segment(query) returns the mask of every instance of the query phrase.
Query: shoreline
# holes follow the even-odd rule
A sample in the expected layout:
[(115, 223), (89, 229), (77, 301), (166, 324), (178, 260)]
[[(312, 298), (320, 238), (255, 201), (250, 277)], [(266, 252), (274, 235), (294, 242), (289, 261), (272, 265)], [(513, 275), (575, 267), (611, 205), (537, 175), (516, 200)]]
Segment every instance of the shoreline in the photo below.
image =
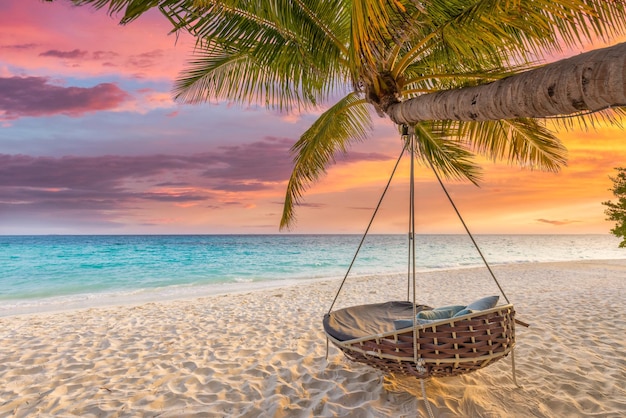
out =
[[(228, 292), (259, 286), (258, 282), (279, 280), (304, 282), (312, 278), (342, 278), (357, 248), (358, 236), (334, 235), (257, 237), (238, 236), (85, 236), (39, 237), (35, 236), (6, 238), (0, 251), (0, 259), (7, 261), (0, 266), (0, 317), (21, 313), (39, 312), (174, 299)], [(608, 234), (586, 235), (478, 235), (477, 239), (491, 266), (512, 263), (550, 262), (624, 258), (626, 254), (617, 244), (618, 239)], [(483, 266), (481, 258), (466, 235), (437, 235), (417, 239), (419, 256), (417, 262), (419, 271), (432, 271)], [(349, 278), (364, 275), (406, 274), (407, 256), (406, 235), (377, 235), (367, 242), (358, 257)]]
[[(323, 277), (288, 279), (264, 280), (255, 281), (181, 285), (173, 285), (164, 287), (142, 288), (123, 291), (107, 291), (95, 293), (86, 293), (51, 296), (40, 298), (16, 299), (8, 299), (3, 301), (4, 306), (0, 306), (0, 318), (6, 318), (23, 315), (50, 314), (97, 308), (123, 307), (136, 306), (148, 303), (158, 303), (170, 301), (182, 301), (191, 300), (201, 297), (207, 297), (230, 294), (303, 285), (310, 285), (322, 282), (338, 282), (344, 278), (340, 277)], [(522, 265), (546, 265), (568, 263), (605, 262), (619, 261), (622, 259), (583, 259), (579, 260), (555, 261), (529, 261), (502, 263), (491, 263), (491, 268)], [(416, 270), (418, 277), (450, 271), (478, 270), (485, 269), (484, 265), (461, 266), (421, 269)], [(346, 281), (359, 280), (376, 280), (382, 278), (406, 278), (406, 272), (391, 273), (350, 275)]]
[[(0, 317), (0, 382), (0, 416), (175, 416), (260, 417), (325, 416), (426, 416), (426, 411), (419, 386), (414, 379), (390, 379), (366, 366), (350, 362), (332, 345), (326, 361), (326, 342), (320, 321), (333, 299), (340, 279), (316, 279), (273, 287), (131, 305), (83, 308), (54, 313), (37, 313)], [(512, 384), (510, 357), (477, 372), (454, 378), (431, 379), (426, 384), (429, 403), (436, 417), (470, 416), (505, 417), (620, 416), (626, 409), (626, 343), (626, 320), (623, 315), (623, 303), (626, 297), (626, 259), (496, 265), (493, 269), (521, 319), (532, 324), (530, 328), (518, 327), (515, 356), (519, 389)], [(483, 268), (428, 272), (421, 275), (420, 302), (437, 306), (471, 300), (499, 291)], [(401, 298), (406, 294), (406, 276), (398, 285), (392, 277), (369, 277), (349, 278), (335, 308)]]

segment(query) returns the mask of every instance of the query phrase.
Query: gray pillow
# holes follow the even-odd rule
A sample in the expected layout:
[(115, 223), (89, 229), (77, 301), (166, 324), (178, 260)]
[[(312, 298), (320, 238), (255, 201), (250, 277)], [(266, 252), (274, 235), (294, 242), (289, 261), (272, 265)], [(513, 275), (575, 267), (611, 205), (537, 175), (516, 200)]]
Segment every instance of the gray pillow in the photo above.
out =
[(466, 308), (456, 313), (453, 317), (459, 317), (461, 316), (470, 314), (474, 312), (475, 311)]
[(436, 311), (445, 310), (443, 311), (448, 310), (452, 311), (452, 315), (450, 316), (453, 316), (460, 311), (466, 308), (466, 306), (464, 305), (450, 305), (448, 306), (438, 307), (432, 310)]
[(435, 309), (433, 310), (427, 310), (421, 311), (417, 313), (417, 318), (420, 319), (435, 320), (451, 318), (453, 315), (453, 310), (449, 309)]
[[(430, 310), (419, 311), (416, 316), (416, 321), (418, 325), (427, 324), (441, 320), (450, 318), (458, 311), (466, 307), (465, 306), (457, 305), (440, 307)], [(413, 321), (410, 319), (401, 319), (397, 320), (394, 320), (394, 325), (395, 329), (402, 329), (414, 326), (413, 325)]]
[(498, 302), (499, 296), (489, 296), (477, 300), (469, 304), (466, 308), (473, 311), (477, 311), (490, 309), (496, 306), (497, 302)]

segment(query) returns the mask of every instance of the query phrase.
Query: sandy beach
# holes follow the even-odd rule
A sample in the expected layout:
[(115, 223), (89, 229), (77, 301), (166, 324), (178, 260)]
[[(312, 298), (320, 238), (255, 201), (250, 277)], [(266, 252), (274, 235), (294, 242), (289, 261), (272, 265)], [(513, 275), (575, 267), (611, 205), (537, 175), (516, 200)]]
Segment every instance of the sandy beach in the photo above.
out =
[[(0, 318), (0, 417), (136, 417), (309, 417), (313, 416), (398, 417), (426, 416), (427, 412), (417, 379), (390, 378), (363, 365), (351, 363), (332, 345), (326, 360), (326, 342), (321, 323), (340, 281), (330, 280), (176, 300), (74, 310), (54, 313), (19, 315)], [(435, 417), (618, 417), (626, 415), (626, 315), (626, 260), (538, 263), (497, 266), (493, 268), (511, 302), (516, 306), (518, 318), (531, 324), (530, 328), (517, 327), (516, 361), (518, 389), (511, 380), (511, 357), (467, 376), (429, 380), (425, 388)], [(499, 293), (484, 268), (421, 273), (420, 302), (435, 306), (453, 303), (468, 303), (474, 298)], [(350, 278), (336, 306), (405, 299), (406, 285), (404, 276)]]

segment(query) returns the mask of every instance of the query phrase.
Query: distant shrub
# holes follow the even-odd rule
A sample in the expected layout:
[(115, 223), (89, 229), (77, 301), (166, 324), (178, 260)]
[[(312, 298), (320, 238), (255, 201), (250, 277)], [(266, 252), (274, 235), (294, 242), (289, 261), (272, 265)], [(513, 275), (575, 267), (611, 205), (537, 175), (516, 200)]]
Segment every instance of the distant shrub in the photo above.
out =
[(604, 211), (608, 216), (607, 220), (616, 221), (616, 226), (611, 231), (611, 233), (618, 237), (623, 239), (619, 246), (620, 247), (626, 247), (626, 168), (620, 167), (616, 168), (619, 173), (614, 177), (610, 177), (614, 184), (611, 190), (617, 199), (617, 202), (607, 201), (601, 203), (608, 208)]

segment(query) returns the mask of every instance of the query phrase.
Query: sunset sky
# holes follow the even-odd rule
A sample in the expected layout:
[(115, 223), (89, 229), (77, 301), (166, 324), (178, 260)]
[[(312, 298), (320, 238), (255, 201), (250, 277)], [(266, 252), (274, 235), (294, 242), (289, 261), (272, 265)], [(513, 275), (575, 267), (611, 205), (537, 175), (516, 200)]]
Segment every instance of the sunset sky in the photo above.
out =
[[(192, 106), (172, 101), (171, 85), (190, 57), (195, 42), (188, 36), (169, 35), (168, 21), (156, 12), (123, 27), (104, 11), (73, 7), (63, 0), (48, 4), (37, 0), (1, 0), (0, 5), (0, 234), (158, 234), (277, 233), (286, 185), (292, 165), (291, 146), (321, 112), (304, 114), (278, 114), (260, 106), (241, 107), (224, 101)], [(603, 201), (613, 198), (610, 190), (615, 167), (626, 165), (625, 131), (600, 123), (595, 129), (562, 131), (559, 135), (569, 150), (569, 164), (558, 174), (530, 171), (502, 163), (485, 162), (482, 187), (450, 182), (448, 188), (473, 233), (608, 233), (613, 224), (605, 220)], [(297, 209), (297, 223), (292, 233), (363, 233), (402, 146), (390, 122), (375, 116), (375, 130), (370, 140), (353, 147), (305, 196), (304, 204)], [(418, 231), (425, 233), (462, 233), (462, 228), (428, 170), (421, 166), (418, 178)], [(379, 233), (402, 233), (407, 231), (407, 178), (406, 161), (372, 229)]]

